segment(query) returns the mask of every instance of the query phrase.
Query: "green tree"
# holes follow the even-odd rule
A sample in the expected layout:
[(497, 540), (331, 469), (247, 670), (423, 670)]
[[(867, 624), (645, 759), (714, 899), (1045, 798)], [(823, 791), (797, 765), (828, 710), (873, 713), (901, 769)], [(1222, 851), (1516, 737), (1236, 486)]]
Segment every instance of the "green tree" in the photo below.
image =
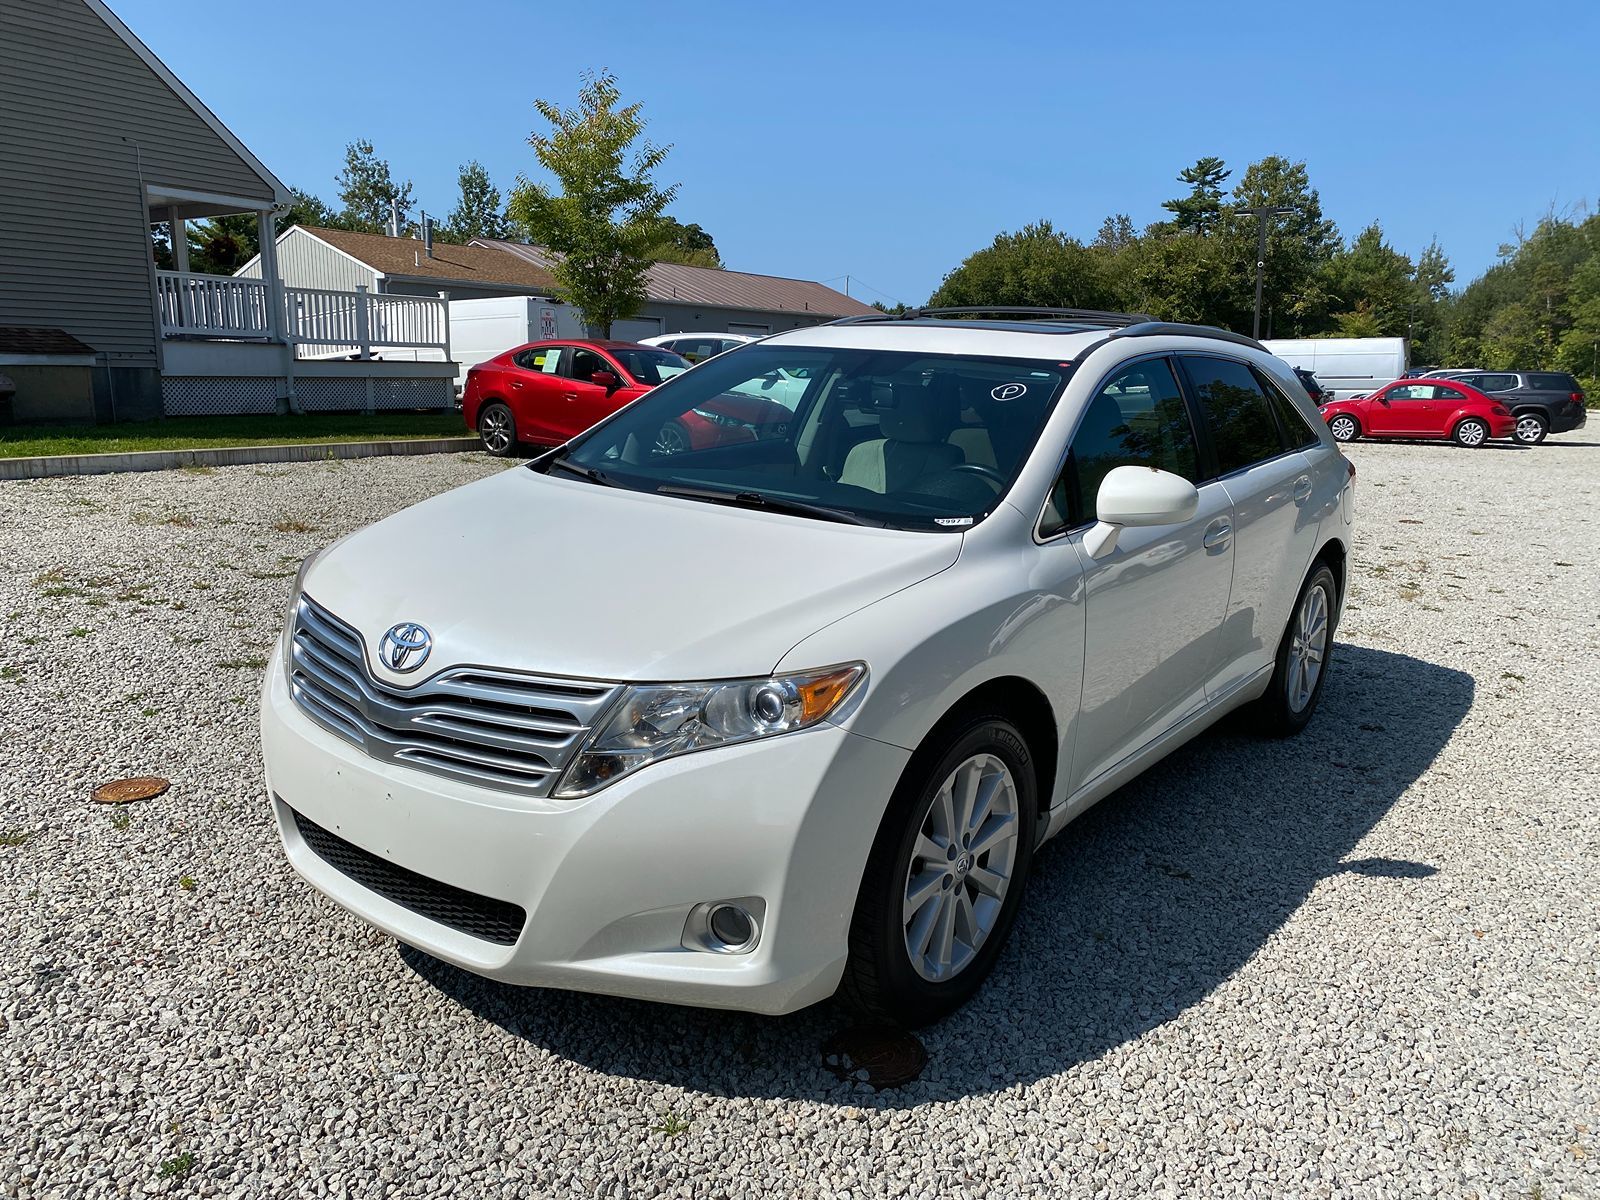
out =
[(1178, 231), (1205, 234), (1213, 232), (1220, 223), (1223, 211), (1223, 187), (1231, 172), (1220, 157), (1206, 156), (1201, 158), (1192, 166), (1181, 171), (1178, 180), (1192, 186), (1188, 195), (1163, 202), (1162, 207), (1174, 214), (1172, 224)]
[(1233, 206), (1222, 225), (1234, 274), (1244, 285), (1231, 295), (1225, 309), (1214, 314), (1214, 322), (1239, 330), (1249, 330), (1252, 324), (1258, 219), (1237, 210), (1265, 206), (1285, 206), (1290, 212), (1265, 218), (1269, 222), (1263, 293), (1264, 320), (1275, 337), (1306, 336), (1325, 327), (1329, 305), (1325, 284), (1325, 270), (1342, 245), (1335, 223), (1323, 215), (1317, 190), (1310, 185), (1306, 164), (1274, 155), (1250, 164), (1232, 193)]
[(972, 254), (946, 276), (929, 302), (929, 306), (998, 305), (1103, 308), (1116, 302), (1115, 292), (1103, 275), (1099, 259), (1075, 239), (1056, 231), (1047, 219), (1024, 226), (1019, 232), (998, 234), (991, 245)]
[(456, 205), (436, 232), (443, 240), (465, 245), (474, 238), (503, 239), (508, 235), (508, 224), (503, 211), (501, 193), (494, 187), (486, 170), (478, 161), (474, 160), (460, 166), (458, 173), (459, 198)]
[(390, 223), (392, 203), (398, 205), (402, 230), (410, 225), (413, 203), (411, 182), (395, 183), (387, 160), (378, 158), (370, 141), (359, 139), (347, 144), (345, 166), (337, 178), (343, 210), (339, 217), (340, 225), (351, 230), (376, 233), (384, 231)]
[[(1342, 336), (1408, 336), (1421, 298), (1412, 261), (1385, 241), (1380, 224), (1375, 220), (1327, 262), (1323, 279), (1325, 293), (1334, 310), (1333, 319)], [(1353, 328), (1369, 332), (1350, 332)]]
[(645, 279), (652, 252), (662, 241), (663, 211), (676, 194), (677, 185), (658, 187), (652, 176), (671, 148), (646, 141), (634, 150), (646, 126), (639, 103), (619, 107), (620, 91), (612, 73), (586, 73), (577, 108), (570, 110), (544, 99), (534, 101), (537, 112), (551, 125), (550, 133), (533, 132), (528, 140), (540, 165), (556, 179), (556, 192), (522, 176), (512, 194), (507, 215), (535, 242), (561, 255), (553, 271), (568, 300), (578, 308), (587, 322), (608, 336), (613, 322), (635, 314), (646, 300)]
[(652, 257), (657, 261), (721, 269), (724, 265), (713, 239), (699, 224), (684, 225), (673, 218), (664, 216), (662, 220), (663, 238), (652, 250)]

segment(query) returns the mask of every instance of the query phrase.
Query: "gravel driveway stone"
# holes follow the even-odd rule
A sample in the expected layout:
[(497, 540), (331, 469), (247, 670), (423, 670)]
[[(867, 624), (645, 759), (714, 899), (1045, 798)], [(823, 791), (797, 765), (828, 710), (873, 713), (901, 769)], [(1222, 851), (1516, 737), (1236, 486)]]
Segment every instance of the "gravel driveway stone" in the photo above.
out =
[[(820, 1050), (843, 1022), (830, 1004), (777, 1020), (496, 986), (399, 946), (310, 891), (284, 862), (261, 790), (255, 694), (298, 560), (321, 544), (427, 496), (504, 468), (479, 454), (0, 483), (0, 1193), (10, 1197), (572, 1195), (605, 1196), (1600, 1196), (1600, 445), (1560, 437), (1535, 450), (1354, 444), (1362, 526), (1346, 616), (1321, 712), (1298, 740), (1262, 743), (1233, 727), (1206, 735), (1090, 813), (1041, 854), (1014, 940), (991, 982), (965, 1010), (921, 1034), (929, 1058), (920, 1080), (883, 1093), (826, 1069)], [(121, 809), (88, 802), (96, 783), (146, 773), (171, 778), (168, 794)]]

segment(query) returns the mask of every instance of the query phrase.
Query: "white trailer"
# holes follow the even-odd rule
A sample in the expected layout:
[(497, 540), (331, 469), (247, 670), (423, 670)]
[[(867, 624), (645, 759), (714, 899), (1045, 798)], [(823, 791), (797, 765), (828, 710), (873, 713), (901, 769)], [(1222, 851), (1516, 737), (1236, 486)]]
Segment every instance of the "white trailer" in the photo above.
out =
[(540, 297), (496, 297), (477, 299), (453, 300), (449, 303), (451, 355), (459, 365), (457, 387), (464, 387), (467, 369), (509, 349), (529, 342), (559, 338), (582, 338), (586, 336), (582, 321), (570, 305)]
[(1311, 371), (1335, 399), (1346, 399), (1371, 392), (1383, 384), (1401, 377), (1407, 368), (1408, 348), (1405, 338), (1313, 338), (1268, 340), (1262, 342), (1265, 348), (1291, 365)]

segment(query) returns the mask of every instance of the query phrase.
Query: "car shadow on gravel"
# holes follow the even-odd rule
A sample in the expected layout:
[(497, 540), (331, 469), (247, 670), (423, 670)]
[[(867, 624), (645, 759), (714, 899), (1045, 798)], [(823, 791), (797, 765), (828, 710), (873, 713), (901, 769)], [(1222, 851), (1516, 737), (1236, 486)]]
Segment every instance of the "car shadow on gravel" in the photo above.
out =
[(820, 1049), (848, 1020), (831, 1002), (779, 1019), (507, 986), (482, 979), (404, 946), (399, 953), (421, 977), (484, 1019), (537, 1047), (597, 1071), (727, 1096), (800, 1098), (895, 1108), (992, 1092), (1054, 1075), (1147, 1033), (1199, 1002), (1250, 959), (1325, 877), (1348, 873), (1370, 888), (1428, 888), (1431, 864), (1349, 855), (1432, 762), (1473, 703), (1474, 680), (1464, 673), (1389, 651), (1339, 644), (1320, 712), (1300, 737), (1280, 741), (1255, 738), (1240, 718), (1192, 742), (1091, 810), (1040, 853), (1013, 939), (990, 981), (967, 1006), (920, 1034), (929, 1058), (919, 1081), (875, 1095), (863, 1084), (840, 1081), (824, 1067)]

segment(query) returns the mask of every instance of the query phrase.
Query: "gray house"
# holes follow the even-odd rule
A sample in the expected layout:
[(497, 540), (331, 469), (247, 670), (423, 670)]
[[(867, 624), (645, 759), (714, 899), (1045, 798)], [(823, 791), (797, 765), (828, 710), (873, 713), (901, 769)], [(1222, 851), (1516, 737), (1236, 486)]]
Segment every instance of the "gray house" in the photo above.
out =
[[(293, 226), (277, 237), (276, 253), (278, 269), (285, 284), (300, 287), (367, 288), (369, 292), (392, 295), (437, 296), (444, 292), (450, 300), (524, 295), (547, 299), (554, 295), (555, 281), (547, 270), (520, 258), (476, 245), (465, 246), (436, 242), (429, 246), (417, 239), (309, 226)], [(236, 277), (262, 279), (263, 260), (258, 256), (237, 269)]]
[[(282, 286), (273, 252), (276, 216), (289, 202), (288, 188), (99, 0), (4, 0), (0, 5), (0, 335), (0, 373), (11, 373), (17, 384), (15, 419), (104, 420), (209, 412), (271, 412), (286, 408), (362, 408), (450, 403), (452, 364), (377, 362), (375, 328), (406, 346), (436, 348), (448, 359), (448, 321), (443, 301), (416, 299), (391, 312), (352, 290), (295, 298)], [(254, 281), (188, 272), (184, 221), (225, 214), (255, 214), (266, 254)], [(157, 271), (152, 254), (152, 226), (171, 222), (176, 271)], [(347, 348), (356, 363), (300, 362), (326, 347)]]

